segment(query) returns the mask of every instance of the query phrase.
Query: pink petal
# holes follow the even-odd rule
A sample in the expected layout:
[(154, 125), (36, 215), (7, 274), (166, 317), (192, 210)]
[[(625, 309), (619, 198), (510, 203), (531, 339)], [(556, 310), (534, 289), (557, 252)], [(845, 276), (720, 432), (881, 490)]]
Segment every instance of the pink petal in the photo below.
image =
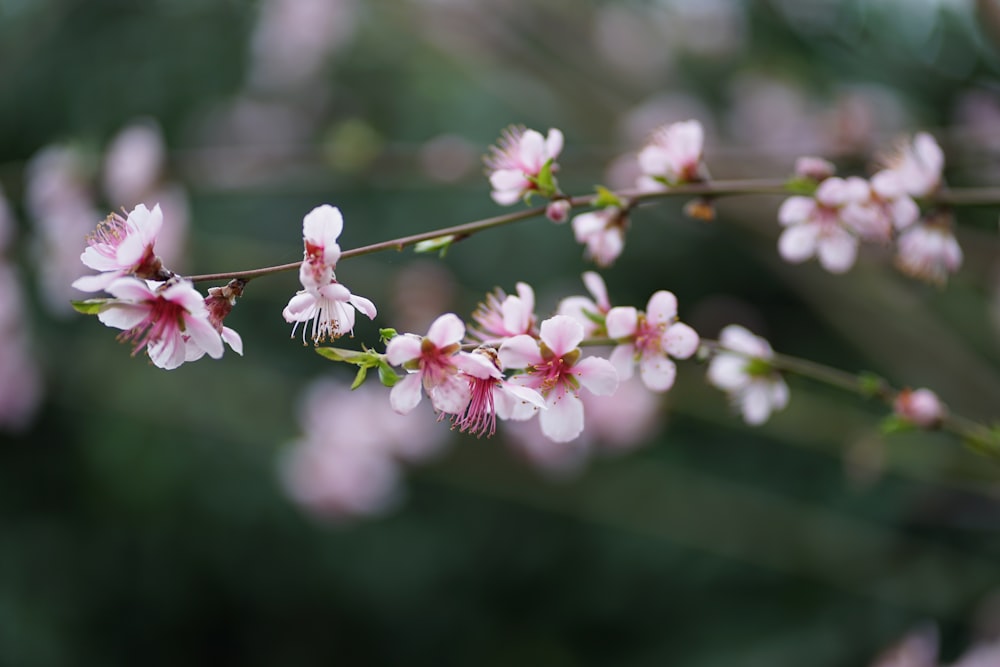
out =
[(673, 386), (676, 375), (676, 365), (667, 356), (660, 354), (646, 354), (639, 361), (640, 376), (645, 386), (652, 391), (661, 392), (669, 390)]
[(797, 263), (804, 261), (815, 254), (819, 231), (817, 226), (810, 224), (798, 224), (786, 228), (779, 237), (778, 247), (780, 256), (788, 262)]
[(183, 337), (178, 329), (173, 329), (166, 332), (164, 336), (158, 340), (147, 345), (147, 354), (154, 365), (165, 370), (172, 370), (183, 364), (186, 359), (186, 347)]
[(596, 305), (601, 309), (605, 311), (610, 310), (610, 302), (606, 286), (602, 278), (598, 273), (591, 271), (587, 271), (582, 275), (582, 279), (589, 292), (594, 298)]
[(779, 223), (784, 226), (793, 225), (805, 222), (811, 218), (816, 209), (816, 201), (811, 198), (800, 196), (794, 196), (785, 200), (779, 209), (778, 216)]
[(548, 409), (542, 411), (539, 416), (541, 430), (546, 437), (555, 442), (567, 442), (575, 439), (582, 433), (584, 425), (584, 407), (580, 399), (571, 393), (566, 393), (559, 395), (554, 391), (547, 401)]
[(149, 288), (145, 282), (135, 278), (125, 277), (116, 280), (106, 287), (106, 291), (116, 298), (133, 301), (142, 301), (153, 300), (157, 298), (154, 292)]
[(84, 276), (76, 280), (72, 283), (72, 287), (79, 290), (87, 292), (94, 292), (104, 290), (115, 280), (122, 275), (116, 271), (107, 271), (96, 275)]
[(663, 348), (670, 356), (680, 359), (686, 359), (693, 355), (697, 349), (700, 342), (699, 336), (691, 327), (683, 323), (679, 322), (670, 326), (664, 334), (663, 339)]
[(229, 327), (223, 327), (221, 334), (221, 337), (224, 342), (228, 344), (233, 351), (242, 356), (243, 354), (243, 343), (240, 335), (236, 331)]
[(530, 187), (530, 183), (520, 170), (510, 169), (503, 169), (492, 172), (489, 178), (491, 186), (496, 190), (501, 191), (517, 191), (519, 198), (520, 192)]
[(304, 291), (300, 291), (291, 298), (289, 302), (283, 310), (282, 314), (286, 322), (300, 322), (307, 321), (315, 317), (317, 305), (318, 305), (316, 296), (312, 292)]
[(480, 379), (502, 379), (503, 375), (499, 369), (483, 354), (476, 354), (464, 352), (460, 352), (451, 358), (452, 361), (459, 370), (473, 377)]
[(587, 357), (578, 361), (573, 368), (573, 373), (577, 378), (582, 386), (594, 394), (600, 396), (610, 396), (616, 391), (619, 381), (619, 377), (614, 365), (606, 359), (599, 357)]
[(129, 330), (141, 323), (149, 315), (150, 311), (149, 307), (144, 304), (120, 303), (111, 303), (98, 313), (98, 319), (107, 326), (124, 330)]
[(530, 327), (531, 319), (533, 314), (530, 306), (518, 296), (509, 296), (504, 301), (501, 306), (504, 329), (508, 332), (527, 332)]
[(454, 344), (459, 343), (465, 334), (465, 326), (461, 319), (453, 313), (447, 313), (440, 316), (431, 324), (426, 338), (430, 340), (437, 348), (444, 348)]
[(507, 206), (517, 203), (521, 198), (524, 188), (517, 188), (519, 189), (503, 190), (495, 190), (491, 192), (491, 197), (498, 205)]
[(767, 341), (755, 335), (744, 327), (737, 325), (728, 325), (721, 331), (719, 342), (724, 347), (748, 355), (769, 359), (773, 356), (773, 350)]
[(540, 327), (540, 340), (557, 356), (562, 356), (575, 349), (583, 339), (584, 333), (582, 325), (570, 317), (560, 315), (556, 315), (544, 321)]
[(610, 355), (609, 360), (614, 367), (620, 380), (623, 381), (630, 379), (633, 374), (633, 368), (635, 364), (635, 346), (631, 343), (616, 346)]
[(411, 334), (404, 334), (396, 336), (389, 340), (386, 346), (386, 359), (391, 365), (398, 366), (402, 365), (408, 361), (418, 359), (421, 355), (422, 339), (418, 336)]
[(739, 390), (749, 382), (749, 377), (746, 372), (747, 362), (746, 358), (733, 354), (720, 353), (711, 360), (707, 373), (708, 382), (718, 388), (728, 392)]
[(373, 302), (366, 298), (358, 295), (351, 295), (349, 301), (354, 308), (366, 315), (369, 319), (373, 319), (377, 316), (377, 312)]
[(343, 218), (339, 209), (328, 204), (324, 204), (315, 208), (303, 217), (303, 237), (311, 243), (325, 248), (337, 245), (337, 241), (343, 229)]
[(833, 236), (829, 236), (819, 241), (817, 249), (817, 255), (822, 266), (832, 273), (843, 273), (850, 269), (855, 262), (858, 248), (858, 240), (846, 232)]
[(564, 144), (564, 137), (562, 132), (558, 129), (554, 128), (550, 128), (546, 138), (545, 145), (546, 157), (554, 159), (559, 156)]
[(457, 374), (448, 377), (442, 382), (431, 388), (428, 393), (436, 410), (451, 414), (459, 414), (463, 413), (471, 398), (471, 391), (468, 381)]
[(654, 176), (662, 176), (668, 173), (671, 169), (671, 155), (668, 151), (661, 147), (656, 145), (648, 145), (639, 152), (637, 159), (643, 174)]
[(634, 307), (628, 306), (626, 307), (615, 307), (610, 309), (606, 317), (605, 323), (609, 338), (616, 339), (621, 339), (633, 336), (636, 332), (638, 325), (638, 312)]
[(393, 410), (401, 414), (406, 414), (413, 410), (420, 402), (422, 397), (421, 373), (412, 373), (407, 375), (394, 385), (390, 393), (390, 404)]
[(498, 417), (503, 420), (524, 421), (533, 417), (539, 409), (546, 409), (545, 399), (535, 390), (509, 383), (502, 383), (494, 393), (494, 406)]
[(519, 158), (522, 166), (533, 176), (537, 175), (544, 163), (547, 159), (545, 147), (545, 141), (541, 134), (534, 130), (528, 130), (521, 136), (519, 147)]
[(646, 315), (649, 320), (656, 324), (666, 324), (672, 321), (677, 315), (677, 300), (674, 294), (668, 291), (660, 290), (652, 295), (647, 305)]
[(191, 340), (200, 347), (206, 351), (212, 358), (217, 359), (222, 357), (224, 352), (224, 348), (222, 339), (219, 333), (206, 318), (194, 317), (185, 317), (185, 333), (190, 336)]
[(498, 355), (504, 367), (512, 369), (520, 369), (539, 364), (543, 362), (538, 345), (535, 339), (527, 335), (518, 335), (504, 341), (498, 351)]

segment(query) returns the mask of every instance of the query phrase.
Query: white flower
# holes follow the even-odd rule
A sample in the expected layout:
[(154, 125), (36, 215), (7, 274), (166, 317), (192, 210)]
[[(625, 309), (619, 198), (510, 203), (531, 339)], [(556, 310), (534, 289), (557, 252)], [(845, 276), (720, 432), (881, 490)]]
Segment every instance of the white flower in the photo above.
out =
[(605, 267), (610, 266), (621, 253), (624, 247), (624, 230), (629, 218), (617, 207), (611, 206), (603, 209), (578, 215), (573, 218), (572, 225), (577, 242), (585, 244), (587, 256), (600, 266)]
[(773, 411), (783, 409), (789, 401), (789, 390), (782, 377), (770, 367), (769, 360), (773, 358), (773, 350), (768, 342), (739, 325), (729, 325), (722, 330), (719, 341), (721, 349), (712, 359), (707, 372), (708, 381), (714, 386), (728, 393), (734, 406), (738, 408), (747, 424), (759, 425), (765, 422)]
[(649, 143), (638, 153), (638, 161), (643, 174), (639, 181), (639, 188), (648, 191), (662, 190), (671, 185), (701, 180), (700, 171), (703, 147), (704, 133), (701, 125), (696, 119), (663, 126), (654, 131)]
[(929, 220), (914, 226), (902, 233), (897, 242), (896, 266), (909, 275), (938, 284), (944, 284), (949, 276), (959, 269), (963, 260), (963, 253), (947, 221), (943, 220)]

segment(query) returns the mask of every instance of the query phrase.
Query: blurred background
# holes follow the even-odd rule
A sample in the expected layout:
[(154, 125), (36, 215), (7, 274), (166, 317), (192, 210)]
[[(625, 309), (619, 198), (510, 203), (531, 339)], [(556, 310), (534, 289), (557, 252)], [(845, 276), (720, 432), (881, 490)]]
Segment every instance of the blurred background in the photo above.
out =
[[(913, 629), (950, 664), (972, 645), (1000, 635), (1000, 467), (941, 434), (878, 435), (884, 408), (793, 377), (790, 406), (758, 430), (746, 427), (694, 361), (682, 362), (675, 389), (659, 398), (625, 385), (614, 402), (588, 406), (588, 433), (572, 447), (546, 445), (529, 426), (482, 441), (452, 433), (425, 404), (408, 420), (390, 413), (385, 389), (373, 383), (349, 394), (351, 373), (291, 339), (280, 310), (299, 286), (294, 272), (254, 281), (226, 322), (244, 336), (245, 352), (161, 372), (114, 340), (114, 332), (68, 308), (85, 236), (109, 211), (160, 202), (167, 220), (157, 250), (172, 269), (193, 273), (248, 269), (300, 259), (302, 215), (323, 202), (339, 206), (345, 216), (344, 249), (497, 214), (480, 158), (511, 122), (566, 133), (559, 183), (571, 194), (634, 183), (634, 153), (660, 123), (696, 118), (706, 127), (706, 159), (714, 178), (784, 177), (800, 154), (828, 156), (845, 173), (870, 174), (877, 156), (917, 129), (931, 131), (944, 148), (950, 186), (996, 185), (1000, 176), (1000, 4), (992, 0), (663, 0), (643, 2), (472, 0), (156, 0), (0, 0), (0, 297), (0, 665), (291, 665), (350, 664), (862, 666)], [(996, 417), (1000, 388), (1000, 279), (996, 208), (963, 208), (957, 216), (966, 265), (943, 290), (896, 273), (882, 250), (870, 248), (847, 276), (828, 275), (815, 263), (784, 265), (776, 253), (778, 198), (742, 197), (720, 202), (712, 224), (684, 218), (679, 200), (637, 212), (620, 261), (603, 273), (614, 303), (642, 306), (657, 288), (677, 294), (682, 318), (708, 338), (735, 321), (768, 338), (776, 349), (853, 371), (872, 370), (899, 386), (931, 386), (957, 411), (985, 422)], [(531, 283), (543, 317), (565, 296), (585, 293), (579, 274), (590, 268), (569, 229), (539, 219), (472, 237), (437, 257), (391, 252), (341, 262), (339, 279), (380, 306), (376, 323), (359, 323), (352, 345), (375, 345), (379, 325), (419, 332), (441, 311), (468, 316), (490, 290)], [(326, 448), (306, 447), (314, 428), (326, 428)]]

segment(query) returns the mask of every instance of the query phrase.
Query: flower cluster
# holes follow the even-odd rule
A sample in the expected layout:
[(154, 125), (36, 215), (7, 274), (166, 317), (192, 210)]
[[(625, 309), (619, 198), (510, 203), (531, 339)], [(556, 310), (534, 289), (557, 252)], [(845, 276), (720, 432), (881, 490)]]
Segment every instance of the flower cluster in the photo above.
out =
[(942, 283), (961, 266), (962, 253), (953, 233), (950, 213), (942, 209), (931, 209), (923, 217), (915, 199), (927, 197), (942, 186), (943, 152), (930, 134), (919, 133), (910, 144), (904, 144), (887, 162), (887, 166), (868, 180), (853, 176), (845, 178), (833, 176), (833, 165), (816, 158), (801, 158), (796, 169), (798, 177), (815, 185), (813, 196), (792, 196), (779, 208), (778, 219), (784, 229), (778, 241), (779, 252), (786, 261), (798, 263), (815, 256), (826, 270), (841, 274), (854, 266), (861, 242), (884, 244), (896, 241), (896, 264), (904, 272), (925, 280)]
[(238, 294), (218, 291), (206, 299), (190, 283), (166, 270), (154, 249), (158, 234), (163, 224), (163, 215), (158, 204), (151, 210), (139, 203), (126, 217), (113, 213), (101, 223), (88, 239), (88, 246), (81, 255), (82, 263), (102, 273), (79, 278), (73, 284), (74, 288), (90, 292), (102, 290), (111, 295), (111, 299), (94, 299), (80, 304), (84, 312), (95, 311), (102, 324), (123, 330), (118, 340), (133, 342), (133, 355), (145, 351), (154, 366), (169, 370), (207, 355), (218, 360), (223, 354), (223, 341), (242, 355), (242, 342), (238, 333), (222, 324), (223, 314), (216, 303), (220, 298), (232, 304)]
[(789, 399), (789, 387), (771, 364), (774, 354), (769, 342), (738, 325), (729, 325), (722, 330), (719, 339), (719, 350), (710, 362), (707, 374), (710, 383), (728, 394), (734, 407), (739, 410), (746, 423), (756, 425), (765, 423), (773, 411), (784, 409)]

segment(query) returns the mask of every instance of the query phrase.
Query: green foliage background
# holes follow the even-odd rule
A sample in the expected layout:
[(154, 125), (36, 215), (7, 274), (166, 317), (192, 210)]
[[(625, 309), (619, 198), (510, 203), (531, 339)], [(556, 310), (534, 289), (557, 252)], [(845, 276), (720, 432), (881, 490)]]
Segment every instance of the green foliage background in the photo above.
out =
[[(942, 435), (910, 434), (877, 441), (881, 408), (793, 379), (791, 406), (762, 429), (746, 429), (703, 379), (703, 367), (688, 361), (665, 404), (669, 422), (644, 449), (621, 458), (598, 457), (575, 479), (552, 482), (512, 456), (502, 442), (457, 438), (444, 459), (411, 471), (405, 504), (387, 518), (334, 527), (308, 517), (283, 496), (274, 469), (280, 452), (297, 435), (296, 404), (308, 380), (343, 371), (290, 340), (279, 311), (298, 285), (292, 273), (254, 282), (228, 321), (245, 338), (246, 356), (199, 362), (166, 374), (133, 357), (91, 318), (59, 319), (47, 314), (32, 291), (34, 346), (46, 374), (47, 398), (30, 430), (0, 438), (0, 665), (191, 665), (444, 664), (858, 666), (921, 622), (940, 625), (943, 657), (951, 660), (997, 617), (988, 604), (1000, 584), (997, 490), (1000, 468)], [(326, 93), (276, 93), (273, 98), (313, 119), (294, 160), (267, 165), (268, 178), (227, 187), (205, 177), (200, 159), (232, 149), (222, 171), (242, 172), (247, 154), (197, 130), (206, 116), (244, 92), (257, 5), (233, 1), (0, 0), (0, 182), (18, 204), (27, 160), (49, 142), (73, 141), (95, 152), (136, 115), (159, 119), (171, 150), (171, 174), (188, 188), (192, 203), (191, 272), (216, 271), (292, 261), (300, 255), (301, 216), (318, 203), (335, 203), (345, 214), (344, 248), (494, 215), (486, 181), (478, 172), (447, 186), (426, 177), (417, 158), (420, 145), (441, 133), (455, 133), (483, 152), (508, 123), (562, 128), (568, 138), (560, 180), (567, 192), (588, 192), (614, 156), (630, 149), (620, 128), (625, 113), (658, 94), (683, 92), (701, 99), (719, 128), (733, 102), (732, 81), (751, 72), (792, 82), (824, 108), (848, 85), (881, 86), (908, 112), (904, 132), (925, 128), (944, 138), (951, 185), (983, 185), (996, 150), (953, 133), (957, 100), (971, 89), (1000, 97), (990, 1), (972, 10), (903, 10), (899, 2), (745, 2), (740, 45), (712, 56), (654, 41), (673, 56), (672, 67), (632, 75), (601, 58), (592, 39), (601, 21), (665, 15), (685, 32), (692, 2), (358, 2), (356, 30), (319, 75)], [(826, 275), (814, 264), (784, 266), (775, 253), (777, 199), (741, 199), (720, 203), (718, 220), (707, 225), (683, 218), (677, 203), (638, 212), (622, 259), (604, 274), (616, 303), (641, 305), (656, 288), (676, 292), (683, 317), (708, 337), (733, 319), (753, 324), (778, 349), (853, 370), (870, 369), (901, 385), (936, 387), (947, 403), (977, 419), (995, 418), (1000, 389), (996, 322), (996, 210), (974, 209), (959, 213), (966, 265), (945, 291), (918, 284), (869, 256), (847, 276)], [(568, 228), (537, 221), (483, 234), (455, 246), (443, 261), (456, 280), (456, 312), (469, 314), (484, 292), (522, 279), (536, 286), (543, 312), (562, 295), (581, 292), (577, 276), (588, 267)], [(794, 147), (771, 145), (772, 157), (727, 151), (729, 138), (721, 129), (709, 134), (709, 163), (715, 176), (783, 176), (791, 170)], [(341, 279), (380, 305), (391, 301), (391, 280), (413, 255), (388, 253), (342, 263)], [(29, 222), (21, 206), (22, 232), (14, 257), (29, 282), (36, 273)], [(869, 476), (854, 474), (858, 451), (882, 457)], [(861, 174), (869, 161), (846, 148), (838, 163)], [(355, 340), (371, 343), (382, 318)]]

